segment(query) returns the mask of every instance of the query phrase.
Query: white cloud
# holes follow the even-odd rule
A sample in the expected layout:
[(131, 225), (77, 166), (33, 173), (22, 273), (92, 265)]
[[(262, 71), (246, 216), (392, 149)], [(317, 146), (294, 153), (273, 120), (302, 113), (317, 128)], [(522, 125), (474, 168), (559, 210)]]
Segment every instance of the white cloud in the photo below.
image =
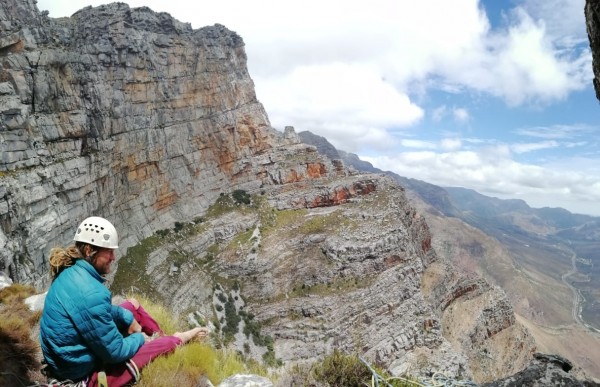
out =
[(441, 106), (436, 108), (432, 111), (432, 118), (434, 122), (439, 122), (443, 119), (446, 114), (447, 107), (444, 105)]
[(597, 131), (600, 127), (595, 128), (591, 126), (582, 124), (574, 124), (572, 125), (559, 125), (543, 126), (524, 128), (522, 128), (512, 131), (516, 134), (524, 136), (552, 139), (571, 139), (583, 136), (593, 132)]
[(464, 123), (468, 121), (469, 121), (470, 116), (467, 110), (468, 109), (460, 108), (455, 108), (453, 111), (454, 118), (459, 122)]
[(318, 65), (298, 67), (285, 76), (260, 80), (260, 86), (257, 86), (257, 95), (266, 107), (273, 126), (280, 129), (289, 124), (300, 130), (310, 130), (325, 136), (343, 149), (354, 150), (357, 142), (377, 148), (392, 147), (398, 143), (385, 129), (390, 128), (408, 126), (421, 119), (424, 110), (411, 102), (409, 98), (377, 75), (376, 71), (367, 66), (353, 66), (341, 63), (333, 63), (326, 65)]
[(561, 56), (561, 52), (553, 44), (546, 33), (544, 23), (535, 21), (520, 7), (511, 12), (510, 24), (506, 30), (491, 31), (480, 39), (470, 52), (458, 61), (448, 63), (442, 71), (446, 78), (467, 86), (502, 98), (510, 105), (518, 105), (526, 103), (551, 103), (565, 98), (570, 92), (581, 89), (588, 83), (591, 76), (591, 69), (588, 65), (591, 58), (590, 52), (584, 52), (574, 60), (571, 56)]
[(438, 153), (432, 151), (404, 152), (391, 156), (363, 157), (379, 169), (392, 171), (402, 176), (419, 179), (441, 186), (455, 186), (472, 188), (483, 194), (505, 198), (521, 198), (534, 207), (548, 206), (565, 208), (573, 212), (600, 215), (600, 208), (596, 207), (600, 199), (600, 172), (590, 165), (598, 165), (598, 160), (582, 159), (571, 165), (564, 165), (562, 161), (546, 166), (541, 166), (519, 163), (511, 159), (506, 146), (490, 147), (476, 151), (465, 151)]
[(456, 139), (446, 138), (441, 141), (441, 148), (448, 151), (457, 150), (461, 148), (462, 146), (462, 142), (460, 139)]
[(401, 145), (406, 148), (425, 149), (436, 149), (437, 145), (434, 143), (426, 141), (418, 140), (405, 139), (401, 141)]
[(578, 43), (585, 42), (587, 38), (585, 23), (582, 23), (582, 15), (585, 5), (585, 0), (523, 0), (522, 6), (533, 18), (543, 20), (549, 35), (556, 41), (558, 45), (569, 48)]
[(458, 107), (448, 108), (445, 104), (434, 109), (431, 113), (432, 120), (435, 122), (440, 122), (449, 115), (454, 118), (455, 122), (464, 123), (468, 122), (470, 118), (470, 113), (469, 115), (468, 109), (464, 108), (456, 108)]
[(544, 142), (530, 143), (517, 143), (510, 146), (511, 150), (516, 153), (525, 153), (544, 149), (555, 148), (559, 146), (559, 143), (556, 141), (542, 141)]

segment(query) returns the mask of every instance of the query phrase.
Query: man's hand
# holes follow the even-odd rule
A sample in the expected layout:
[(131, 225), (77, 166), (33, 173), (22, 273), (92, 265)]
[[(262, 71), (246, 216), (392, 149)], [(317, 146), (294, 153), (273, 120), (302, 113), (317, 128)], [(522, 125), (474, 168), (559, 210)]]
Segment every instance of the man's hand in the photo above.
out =
[(134, 318), (131, 324), (128, 329), (128, 334), (138, 333), (142, 331), (141, 326)]

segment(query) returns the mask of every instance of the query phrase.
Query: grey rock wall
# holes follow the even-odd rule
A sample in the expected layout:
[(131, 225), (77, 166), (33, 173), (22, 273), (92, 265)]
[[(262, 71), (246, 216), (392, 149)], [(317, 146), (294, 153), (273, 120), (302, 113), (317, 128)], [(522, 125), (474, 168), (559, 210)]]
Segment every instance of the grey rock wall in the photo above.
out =
[[(254, 190), (265, 184), (277, 184), (288, 178), (300, 179), (315, 172), (308, 169), (313, 165), (287, 163), (288, 172), (274, 169), (278, 162), (295, 153), (299, 140), (293, 131), (283, 135), (269, 127), (268, 117), (255, 95), (253, 84), (247, 70), (243, 39), (220, 24), (195, 30), (164, 13), (156, 13), (147, 8), (131, 9), (122, 2), (81, 10), (69, 18), (53, 19), (39, 13), (33, 1), (6, 0), (0, 4), (0, 215), (0, 268), (16, 281), (34, 283), (41, 286), (47, 283), (45, 259), (51, 247), (68, 244), (77, 224), (87, 216), (98, 215), (110, 219), (120, 232), (122, 252), (156, 230), (171, 227), (175, 221), (186, 221), (201, 214), (222, 193), (238, 188)], [(331, 173), (335, 167), (323, 164), (313, 150), (316, 174)]]

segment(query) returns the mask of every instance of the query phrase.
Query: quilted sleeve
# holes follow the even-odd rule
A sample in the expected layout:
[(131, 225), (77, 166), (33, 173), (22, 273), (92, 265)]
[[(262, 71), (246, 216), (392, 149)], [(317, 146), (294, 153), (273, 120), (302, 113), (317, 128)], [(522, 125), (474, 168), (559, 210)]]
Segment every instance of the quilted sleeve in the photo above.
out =
[(113, 315), (112, 306), (110, 302), (110, 293), (106, 290), (105, 292), (96, 290), (87, 294), (82, 298), (86, 300), (85, 305), (79, 308), (73, 318), (77, 329), (91, 350), (106, 364), (111, 364), (123, 362), (131, 358), (137, 352), (144, 342), (144, 338), (142, 334), (138, 333), (123, 337), (113, 319)]
[(134, 317), (132, 313), (128, 310), (122, 307), (114, 305), (111, 305), (111, 312), (112, 318), (116, 325), (119, 330), (122, 331), (126, 329), (130, 326), (133, 321)]

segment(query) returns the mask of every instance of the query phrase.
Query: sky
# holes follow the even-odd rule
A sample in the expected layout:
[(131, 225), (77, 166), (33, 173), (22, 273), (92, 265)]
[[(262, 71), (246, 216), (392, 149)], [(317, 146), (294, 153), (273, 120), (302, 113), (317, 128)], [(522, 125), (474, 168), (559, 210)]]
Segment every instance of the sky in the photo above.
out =
[[(247, 1), (125, 0), (132, 7), (146, 6), (199, 28), (218, 23), (238, 33), (245, 42), (249, 69), (259, 101), (264, 105), (272, 126), (280, 131), (291, 125), (298, 132), (307, 130), (327, 138), (336, 148), (354, 153), (378, 168), (445, 187), (451, 186), (466, 187), (492, 197), (524, 199), (531, 207), (562, 207), (572, 212), (600, 216), (600, 104), (593, 91), (592, 57), (585, 27), (584, 0), (361, 0), (305, 0), (297, 3), (278, 0)], [(85, 6), (109, 3), (101, 0), (37, 0), (39, 10), (48, 10), (50, 18), (68, 16)]]

